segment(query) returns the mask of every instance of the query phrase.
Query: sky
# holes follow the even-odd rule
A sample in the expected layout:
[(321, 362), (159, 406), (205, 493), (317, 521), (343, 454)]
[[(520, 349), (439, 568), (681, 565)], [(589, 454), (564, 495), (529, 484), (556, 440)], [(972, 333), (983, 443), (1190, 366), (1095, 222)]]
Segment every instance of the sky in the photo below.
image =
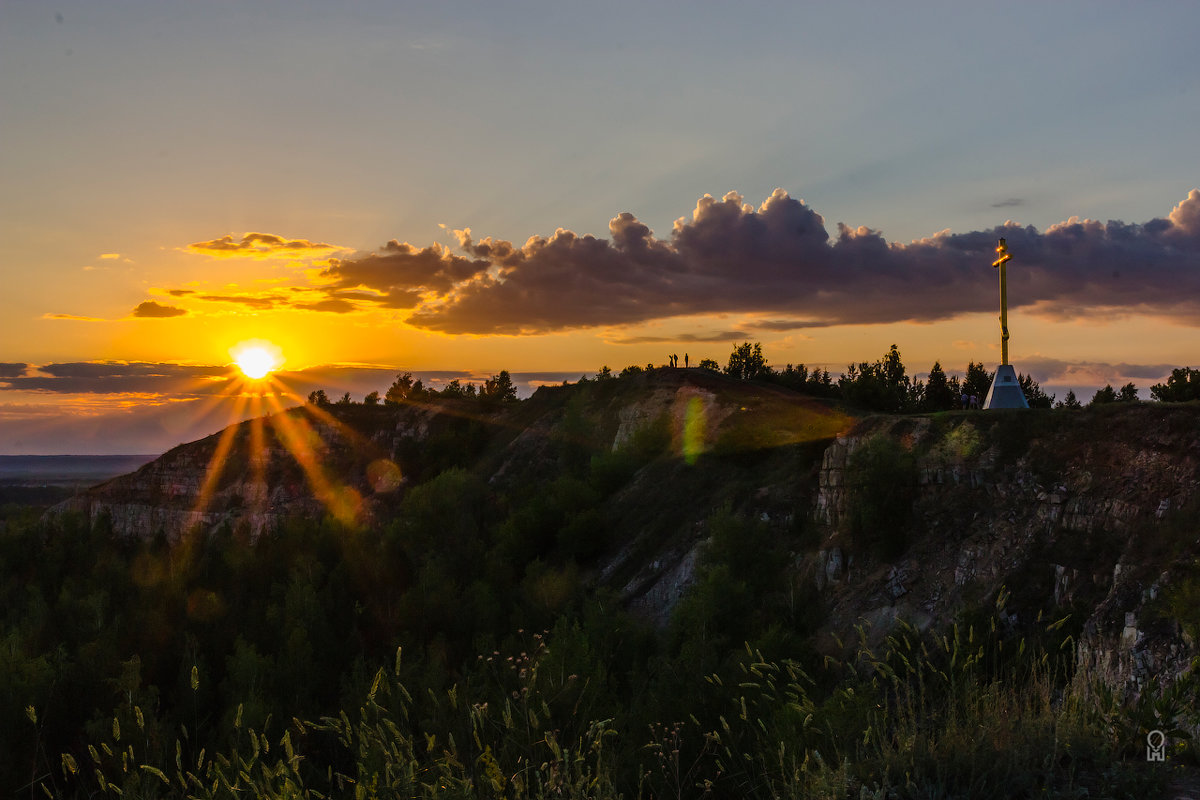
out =
[(769, 364), (804, 363), (840, 374), (850, 362), (874, 361), (896, 343), (911, 375), (923, 376), (936, 360), (950, 373), (1000, 362), (995, 242), (1008, 240), (1010, 361), (1061, 399), (1069, 389), (1086, 401), (1101, 385), (1134, 382), (1144, 396), (1175, 367), (1200, 365), (1200, 93), (1194, 41), (1200, 6), (1189, 2), (932, 3), (236, 2), (2, 2), (0, 16), (0, 453), (159, 453), (258, 410), (233, 362), (238, 343), (262, 340), (277, 349), (286, 406), (316, 388), (357, 399), (408, 370), (434, 386), (511, 371), (525, 392), (612, 366), (665, 364), (672, 353), (724, 362), (736, 342), (760, 341)]

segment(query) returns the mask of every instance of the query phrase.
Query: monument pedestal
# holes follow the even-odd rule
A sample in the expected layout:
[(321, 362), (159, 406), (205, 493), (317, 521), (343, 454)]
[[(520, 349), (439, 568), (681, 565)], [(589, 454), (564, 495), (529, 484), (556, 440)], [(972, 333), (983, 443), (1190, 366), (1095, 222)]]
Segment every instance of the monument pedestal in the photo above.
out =
[(1029, 407), (1018, 380), (1017, 374), (1013, 366), (1008, 364), (1003, 364), (998, 367), (983, 407), (987, 409), (1028, 409)]

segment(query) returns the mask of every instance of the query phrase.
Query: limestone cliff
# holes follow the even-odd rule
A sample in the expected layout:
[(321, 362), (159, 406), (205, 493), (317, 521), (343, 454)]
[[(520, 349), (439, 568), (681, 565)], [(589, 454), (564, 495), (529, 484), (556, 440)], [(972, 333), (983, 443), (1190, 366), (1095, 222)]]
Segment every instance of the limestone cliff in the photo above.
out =
[[(823, 634), (844, 633), (864, 619), (878, 636), (901, 618), (923, 627), (941, 625), (1006, 589), (1010, 624), (1071, 614), (1078, 629), (1077, 659), (1081, 670), (1133, 695), (1153, 679), (1166, 683), (1190, 668), (1197, 651), (1194, 633), (1172, 604), (1180, 586), (1199, 580), (1200, 543), (1194, 512), (1200, 505), (1200, 408), (1188, 405), (1125, 404), (1083, 411), (955, 412), (926, 416), (860, 418), (819, 400), (776, 388), (742, 383), (697, 370), (661, 370), (639, 376), (544, 389), (520, 404), (493, 407), (447, 400), (401, 406), (303, 407), (239, 425), (174, 450), (136, 472), (94, 488), (53, 510), (109, 520), (115, 536), (175, 536), (225, 525), (253, 536), (278, 528), (289, 515), (330, 515), (350, 524), (385, 525), (407, 489), (451, 465), (476, 471), (499, 495), (552, 480), (582, 461), (630, 453), (637, 466), (604, 501), (611, 541), (591, 564), (591, 582), (616, 589), (628, 605), (662, 624), (693, 579), (713, 509), (724, 506), (759, 520), (790, 543), (796, 575), (817, 586), (824, 609)], [(884, 516), (861, 513), (885, 489), (893, 490)], [(864, 457), (875, 448), (891, 460), (882, 474)]]

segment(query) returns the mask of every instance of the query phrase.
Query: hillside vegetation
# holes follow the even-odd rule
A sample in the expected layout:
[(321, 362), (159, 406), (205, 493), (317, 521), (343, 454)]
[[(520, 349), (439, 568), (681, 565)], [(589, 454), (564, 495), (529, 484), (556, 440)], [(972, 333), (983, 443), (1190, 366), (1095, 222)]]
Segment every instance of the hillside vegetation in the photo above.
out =
[[(704, 797), (1150, 796), (1197, 758), (1196, 637), (1200, 632), (1200, 553), (1194, 521), (1200, 457), (1200, 408), (1132, 403), (1015, 413), (953, 411), (914, 416), (873, 416), (805, 391), (692, 369), (645, 371), (540, 390), (527, 401), (406, 395), (393, 404), (310, 404), (179, 447), (143, 469), (84, 493), (40, 520), (11, 518), (1, 537), (3, 621), (0, 675), (0, 793), (143, 797)], [(1165, 732), (1169, 763), (1145, 763), (1146, 733)]]

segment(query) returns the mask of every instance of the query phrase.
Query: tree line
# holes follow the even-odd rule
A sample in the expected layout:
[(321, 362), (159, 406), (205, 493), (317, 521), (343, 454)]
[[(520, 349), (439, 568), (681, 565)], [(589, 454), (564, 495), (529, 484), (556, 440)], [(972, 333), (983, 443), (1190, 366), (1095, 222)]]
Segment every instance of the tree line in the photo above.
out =
[[(973, 397), (982, 404), (996, 372), (971, 360), (962, 377), (947, 374), (939, 361), (934, 362), (924, 382), (909, 375), (895, 343), (881, 359), (851, 363), (835, 380), (827, 370), (788, 363), (780, 369), (768, 365), (760, 342), (735, 344), (724, 367), (711, 357), (700, 360), (696, 368), (746, 381), (764, 381), (818, 396), (841, 400), (854, 406), (886, 413), (925, 413), (966, 408)], [(382, 397), (376, 390), (363, 397), (362, 405), (398, 405), (442, 398), (476, 400), (485, 405), (497, 406), (517, 401), (517, 390), (508, 371), (503, 370), (479, 384), (453, 379), (440, 389), (426, 386), (410, 372), (400, 373)], [(1106, 383), (1085, 405), (1070, 389), (1061, 401), (1055, 394), (1046, 394), (1032, 376), (1020, 373), (1017, 378), (1030, 408), (1072, 409), (1139, 400), (1138, 388), (1132, 381), (1117, 389)], [(1200, 399), (1200, 369), (1176, 368), (1164, 383), (1150, 387), (1151, 398), (1163, 402), (1183, 402)], [(580, 382), (624, 378), (654, 370), (654, 363), (626, 366), (617, 374), (606, 364), (591, 378), (581, 375)], [(344, 406), (353, 404), (349, 391), (333, 402), (322, 388), (309, 393), (308, 403), (320, 406)]]

